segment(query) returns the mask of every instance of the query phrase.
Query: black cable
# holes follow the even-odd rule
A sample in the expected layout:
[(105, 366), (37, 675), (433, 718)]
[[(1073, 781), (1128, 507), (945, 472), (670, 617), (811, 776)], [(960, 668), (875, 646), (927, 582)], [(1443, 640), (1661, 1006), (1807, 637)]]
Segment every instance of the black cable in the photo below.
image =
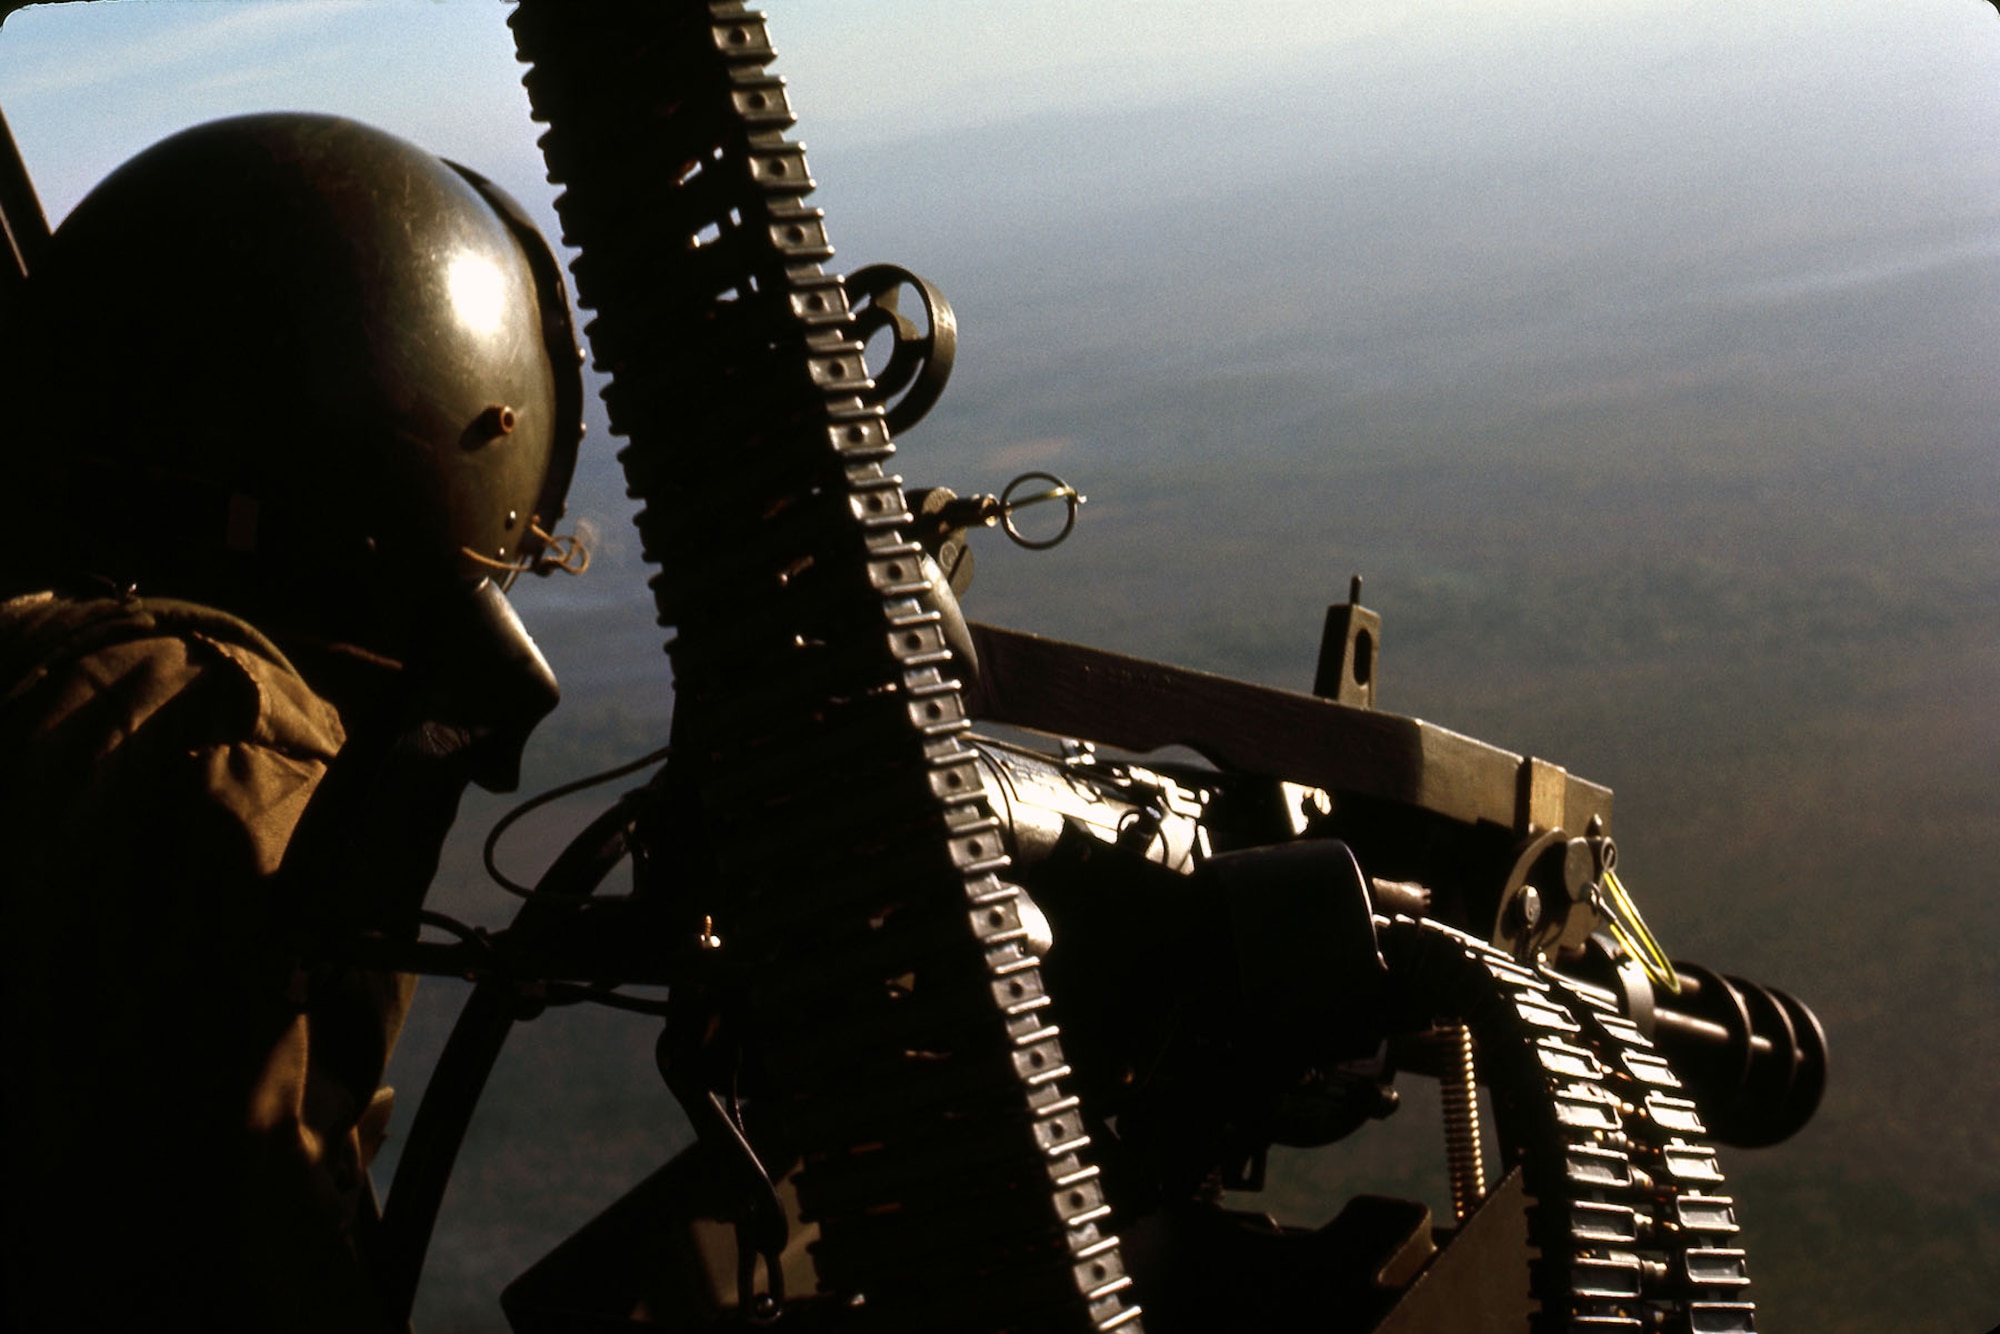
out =
[[(418, 912), (418, 924), (440, 930), (471, 951), (479, 961), (468, 960), (465, 972), (467, 976), (498, 971), (502, 966), (491, 937), (485, 929), (467, 924), (436, 910), (421, 907)], [(448, 945), (433, 948), (449, 949)]]
[[(475, 1108), (516, 1020), (528, 1017), (519, 983), (497, 971), (477, 981), (442, 1052), (404, 1140), (404, 1150), (372, 1244), (370, 1262), (394, 1327), (406, 1324), (446, 1189)], [(585, 900), (629, 851), (629, 833), (643, 789), (627, 794), (578, 834), (542, 877), (541, 885), (515, 917), (515, 928), (529, 927), (567, 900)], [(655, 758), (650, 756), (618, 772), (627, 772)], [(647, 1003), (622, 996), (620, 1002)]]
[(490, 831), (482, 847), (482, 864), (492, 881), (505, 891), (526, 901), (560, 902), (567, 907), (580, 906), (584, 899), (567, 896), (549, 896), (509, 878), (496, 866), (495, 851), (499, 840), (508, 829), (522, 817), (556, 800), (628, 775), (670, 758), (671, 746), (661, 748), (637, 759), (605, 771), (555, 787), (526, 800), (501, 817)]
[(664, 1018), (671, 1014), (670, 1001), (631, 996), (603, 986), (560, 983), (549, 983), (547, 989), (547, 1003), (553, 1006), (586, 1003), (603, 1005), (609, 1008), (650, 1016)]
[(485, 946), (491, 945), (483, 929), (471, 926), (436, 910), (425, 908), (418, 911), (419, 924), (436, 927), (464, 943)]

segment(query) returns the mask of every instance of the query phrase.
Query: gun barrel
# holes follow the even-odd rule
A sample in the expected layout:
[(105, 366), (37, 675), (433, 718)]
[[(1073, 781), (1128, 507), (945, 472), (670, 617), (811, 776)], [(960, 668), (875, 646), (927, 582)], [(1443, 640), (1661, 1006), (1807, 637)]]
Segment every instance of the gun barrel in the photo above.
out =
[(1674, 961), (1682, 986), (1678, 995), (1659, 996), (1652, 1010), (1652, 1037), (1689, 1088), (1712, 1137), (1737, 1147), (1763, 1147), (1781, 1142), (1800, 1130), (1816, 1112), (1825, 1087), (1828, 1059), (1826, 1038), (1819, 1020), (1806, 1005), (1784, 991), (1721, 975), (1703, 966)]

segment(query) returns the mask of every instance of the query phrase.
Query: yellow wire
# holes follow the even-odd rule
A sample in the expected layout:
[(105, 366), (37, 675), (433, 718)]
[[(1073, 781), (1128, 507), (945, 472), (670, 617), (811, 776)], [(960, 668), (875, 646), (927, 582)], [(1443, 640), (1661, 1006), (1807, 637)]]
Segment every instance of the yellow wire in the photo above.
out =
[(1601, 878), (1608, 910), (1608, 927), (1614, 939), (1639, 962), (1649, 978), (1672, 994), (1680, 994), (1681, 983), (1672, 965), (1644, 922), (1629, 895), (1614, 872), (1607, 868)]

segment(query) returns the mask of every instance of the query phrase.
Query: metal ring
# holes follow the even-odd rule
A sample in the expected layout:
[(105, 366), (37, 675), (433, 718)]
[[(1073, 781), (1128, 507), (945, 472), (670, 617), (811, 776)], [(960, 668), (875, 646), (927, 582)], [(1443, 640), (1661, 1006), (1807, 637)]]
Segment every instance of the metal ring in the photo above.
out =
[[(1059, 544), (1067, 538), (1075, 528), (1080, 506), (1086, 500), (1075, 488), (1056, 476), (1046, 472), (1034, 471), (1019, 475), (1009, 483), (1000, 496), (1000, 519), (1004, 531), (1017, 545), (1030, 550), (1046, 550)], [(1023, 535), (1014, 524), (1013, 513), (1017, 507), (1058, 499), (1065, 502), (1066, 514), (1062, 528), (1050, 539), (1033, 539)], [(1018, 488), (1031, 481), (1043, 481), (1050, 484), (1050, 489), (1016, 500), (1015, 495)]]

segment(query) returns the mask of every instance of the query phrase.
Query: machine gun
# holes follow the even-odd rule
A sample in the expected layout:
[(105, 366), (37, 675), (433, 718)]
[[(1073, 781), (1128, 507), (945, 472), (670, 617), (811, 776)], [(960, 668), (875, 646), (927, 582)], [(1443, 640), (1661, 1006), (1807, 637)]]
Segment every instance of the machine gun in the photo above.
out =
[[(677, 681), (672, 763), (592, 840), (637, 849), (638, 967), (674, 988), (660, 1059), (704, 1143), (514, 1285), (507, 1302), (519, 1328), (568, 1328), (643, 1306), (696, 1318), (878, 1323), (882, 1328), (1131, 1328), (1209, 1328), (1311, 1316), (1332, 1327), (1451, 1328), (1497, 1310), (1499, 1325), (1750, 1329), (1744, 1262), (1708, 1136), (1774, 1140), (1811, 1114), (1825, 1053), (1810, 1014), (1783, 995), (1665, 963), (1616, 879), (1609, 793), (1551, 766), (1371, 710), (1378, 621), (1352, 602), (1332, 614), (1318, 700), (1259, 689), (959, 622), (948, 582), (963, 581), (964, 534), (1006, 503), (906, 493), (885, 465), (949, 361), (951, 318), (933, 291), (892, 272), (838, 280), (762, 19), (736, 4), (671, 4), (590, 16), (528, 0), (511, 17), (568, 235), (584, 252), (576, 270), (646, 546)], [(1327, 1141), (1383, 1112), (1391, 1067), (1434, 1071), (1450, 1090), (1460, 1218), (1443, 1230), (1402, 1204), (1360, 1203), (1317, 1232), (1291, 1233), (1223, 1207), (1221, 1186), (1254, 1187), (1269, 1143)], [(703, 1235), (702, 1212), (734, 1227), (734, 1281), (651, 1290), (619, 1265), (644, 1235)], [(1215, 772), (1041, 755), (970, 738), (980, 720), (1138, 749), (1186, 743), (1224, 766)], [(1486, 1081), (1505, 1175), (1485, 1198), (1471, 1088)], [(870, 326), (889, 327), (896, 350), (878, 379), (863, 355)], [(927, 331), (891, 302), (911, 289), (924, 301)], [(798, 1247), (810, 1228), (812, 1296)], [(400, 1180), (384, 1223), (397, 1237)]]
[[(512, 17), (585, 304), (644, 544), (675, 675), (672, 760), (596, 819), (545, 875), (513, 928), (469, 943), (381, 951), (378, 959), (481, 978), (419, 1110), (373, 1246), (384, 1292), (406, 1312), (464, 1125), (506, 1032), (559, 987), (615, 1001), (624, 982), (670, 987), (656, 1058), (701, 1141), (514, 1284), (504, 1302), (520, 1331), (642, 1326), (1188, 1330), (1298, 1322), (1341, 1329), (1752, 1329), (1745, 1262), (1711, 1142), (1770, 1143), (1810, 1116), (1825, 1076), (1825, 1044), (1808, 1010), (1784, 994), (1666, 960), (1618, 879), (1609, 792), (1561, 769), (1374, 709), (1381, 622), (1353, 596), (1330, 611), (1315, 695), (1288, 694), (961, 621), (967, 536), (1011, 500), (908, 492), (886, 465), (949, 366), (952, 318), (937, 293), (895, 269), (838, 278), (763, 20), (731, 0), (612, 6), (521, 0)], [(1231, 1196), (1260, 1186), (1270, 1146), (1327, 1144), (1393, 1111), (1397, 1072), (1437, 1079), (1445, 1094), (1455, 1218), (1440, 1224), (1411, 1202), (1357, 1198), (1317, 1230), (1282, 1229)], [(1090, 743), (1140, 752), (1184, 744), (1217, 766), (1102, 758)], [(1059, 751), (974, 736), (981, 721), (1073, 739)], [(889, 329), (896, 350), (879, 375), (867, 363), (869, 328)], [(1497, 1171), (1485, 1170), (1478, 1088), (1490, 1102)], [(632, 894), (596, 891), (630, 857)]]

